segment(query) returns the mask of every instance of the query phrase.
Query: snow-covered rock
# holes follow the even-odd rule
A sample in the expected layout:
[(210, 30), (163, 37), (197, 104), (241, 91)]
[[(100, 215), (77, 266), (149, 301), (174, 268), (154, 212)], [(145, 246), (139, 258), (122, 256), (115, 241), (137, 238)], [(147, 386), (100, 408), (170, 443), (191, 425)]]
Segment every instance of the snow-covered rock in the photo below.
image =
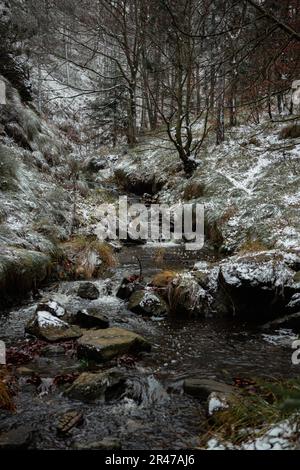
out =
[(74, 326), (71, 326), (66, 322), (58, 318), (47, 311), (37, 311), (33, 319), (29, 321), (26, 327), (26, 332), (39, 338), (50, 342), (65, 341), (80, 338), (78, 337), (82, 336), (81, 330)]

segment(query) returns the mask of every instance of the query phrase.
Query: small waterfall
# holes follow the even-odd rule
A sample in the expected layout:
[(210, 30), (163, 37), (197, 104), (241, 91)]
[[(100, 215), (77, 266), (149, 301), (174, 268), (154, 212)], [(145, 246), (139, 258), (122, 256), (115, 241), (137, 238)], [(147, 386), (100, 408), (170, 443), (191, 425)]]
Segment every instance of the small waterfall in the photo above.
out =
[(168, 394), (162, 385), (153, 375), (145, 377), (133, 377), (127, 380), (127, 388), (125, 393), (127, 397), (129, 397), (137, 401), (140, 406), (146, 406), (150, 404), (157, 403), (161, 403), (169, 400)]
[(41, 378), (41, 384), (39, 385), (37, 390), (39, 397), (42, 397), (49, 394), (49, 393), (53, 392), (56, 387), (54, 383), (54, 379), (52, 378)]

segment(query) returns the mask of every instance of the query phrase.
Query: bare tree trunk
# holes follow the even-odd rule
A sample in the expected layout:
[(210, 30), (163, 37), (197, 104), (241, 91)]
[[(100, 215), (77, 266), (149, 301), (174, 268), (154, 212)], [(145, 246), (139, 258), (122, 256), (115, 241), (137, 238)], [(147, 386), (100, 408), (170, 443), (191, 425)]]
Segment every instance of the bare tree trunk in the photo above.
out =
[(221, 71), (220, 84), (220, 86), (218, 91), (219, 95), (217, 105), (217, 116), (216, 137), (216, 144), (219, 145), (225, 140), (225, 112), (224, 108), (225, 94), (225, 74), (223, 68)]

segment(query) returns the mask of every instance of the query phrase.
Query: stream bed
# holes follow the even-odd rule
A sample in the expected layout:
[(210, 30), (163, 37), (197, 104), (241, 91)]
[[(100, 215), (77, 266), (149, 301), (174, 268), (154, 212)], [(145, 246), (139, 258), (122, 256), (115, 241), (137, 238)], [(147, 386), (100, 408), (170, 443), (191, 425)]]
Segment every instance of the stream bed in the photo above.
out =
[[(191, 376), (214, 379), (230, 383), (237, 377), (248, 378), (256, 376), (274, 378), (298, 376), (300, 366), (293, 366), (291, 361), (293, 332), (286, 330), (276, 332), (272, 335), (264, 335), (257, 329), (236, 321), (211, 319), (204, 320), (169, 318), (145, 318), (128, 311), (125, 302), (116, 298), (115, 293), (124, 276), (139, 271), (136, 255), (140, 259), (145, 279), (149, 279), (163, 268), (180, 269), (193, 266), (195, 259), (194, 254), (185, 252), (179, 247), (165, 246), (163, 266), (156, 264), (157, 248), (151, 245), (124, 247), (119, 254), (119, 265), (112, 273), (103, 279), (94, 281), (100, 292), (100, 298), (94, 301), (84, 300), (75, 295), (80, 281), (53, 284), (40, 292), (43, 298), (56, 300), (72, 312), (90, 306), (95, 306), (108, 316), (111, 325), (129, 329), (144, 336), (152, 345), (152, 351), (136, 357), (126, 357), (115, 361), (109, 366), (98, 365), (96, 370), (103, 370), (113, 365), (125, 371), (127, 377), (126, 390), (123, 396), (106, 401), (96, 401), (92, 403), (84, 403), (63, 396), (63, 387), (53, 385), (54, 377), (85, 371), (86, 366), (72, 354), (72, 349), (62, 352), (59, 347), (56, 355), (39, 355), (23, 366), (35, 373), (41, 379), (38, 387), (22, 374), (18, 374), (17, 392), (15, 397), (16, 413), (0, 411), (0, 431), (6, 431), (15, 427), (24, 426), (34, 430), (31, 447), (41, 449), (69, 449), (77, 445), (99, 441), (107, 437), (117, 439), (124, 449), (191, 449), (199, 446), (204, 429), (206, 409), (200, 401), (183, 392), (183, 380)], [(0, 315), (0, 337), (9, 347), (25, 343), (24, 327), (35, 311), (37, 299)], [(57, 435), (57, 422), (60, 416), (71, 409), (83, 412), (83, 423), (64, 436)], [(203, 251), (202, 260), (211, 257), (211, 253)]]

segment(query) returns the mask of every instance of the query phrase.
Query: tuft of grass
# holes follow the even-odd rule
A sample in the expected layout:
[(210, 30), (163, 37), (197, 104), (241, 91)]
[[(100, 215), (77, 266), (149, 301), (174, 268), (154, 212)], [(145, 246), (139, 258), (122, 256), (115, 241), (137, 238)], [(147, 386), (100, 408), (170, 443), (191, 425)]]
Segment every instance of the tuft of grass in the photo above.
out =
[(12, 391), (11, 391), (7, 382), (8, 378), (8, 377), (7, 373), (5, 369), (1, 370), (0, 371), (0, 409), (3, 409), (11, 412), (15, 411), (15, 404), (14, 404)]
[[(230, 398), (229, 407), (223, 410), (218, 411), (210, 418), (208, 418), (207, 423), (208, 432), (205, 434), (203, 442), (213, 436), (224, 442), (228, 442), (237, 445), (254, 437), (258, 437), (263, 434), (272, 426), (288, 418), (292, 418), (296, 410), (300, 409), (300, 379), (295, 379), (280, 381), (264, 381), (258, 378), (251, 387), (243, 389), (237, 394)], [(293, 401), (293, 406), (285, 406)]]
[(280, 131), (279, 136), (280, 139), (288, 139), (299, 138), (300, 136), (300, 124), (292, 124), (290, 125), (285, 127)]
[(117, 260), (111, 246), (104, 242), (91, 238), (79, 237), (75, 237), (62, 245), (62, 248), (65, 255), (65, 270), (67, 275), (73, 277), (83, 279), (91, 279), (100, 274), (100, 272), (108, 268), (114, 268), (117, 264)]

